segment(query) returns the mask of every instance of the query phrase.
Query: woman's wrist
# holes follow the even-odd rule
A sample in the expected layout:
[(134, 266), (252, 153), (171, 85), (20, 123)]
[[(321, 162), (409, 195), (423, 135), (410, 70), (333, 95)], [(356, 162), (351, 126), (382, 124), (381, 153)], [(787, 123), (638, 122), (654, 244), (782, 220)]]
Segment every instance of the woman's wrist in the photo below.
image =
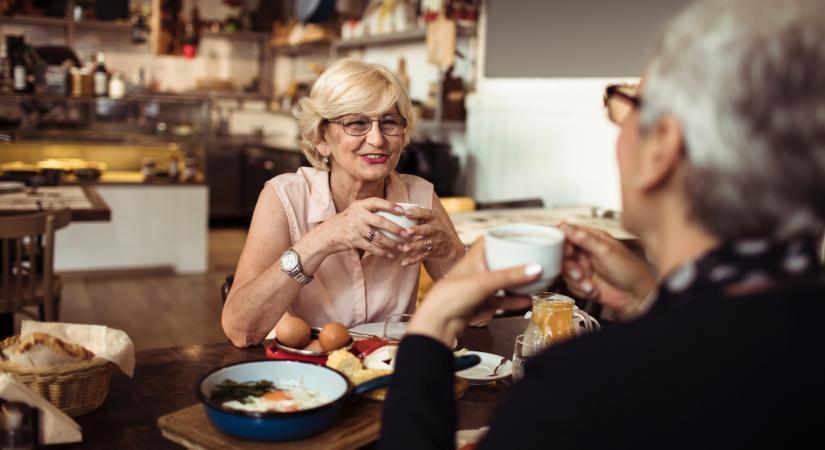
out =
[(448, 319), (439, 314), (435, 311), (431, 312), (426, 309), (422, 308), (414, 315), (406, 333), (427, 336), (439, 341), (449, 346), (447, 342), (451, 340), (448, 335)]
[(337, 252), (328, 240), (324, 233), (315, 233), (316, 228), (305, 235), (293, 244), (292, 248), (298, 253), (301, 258), (305, 271), (314, 273), (317, 268), (323, 260), (331, 254)]

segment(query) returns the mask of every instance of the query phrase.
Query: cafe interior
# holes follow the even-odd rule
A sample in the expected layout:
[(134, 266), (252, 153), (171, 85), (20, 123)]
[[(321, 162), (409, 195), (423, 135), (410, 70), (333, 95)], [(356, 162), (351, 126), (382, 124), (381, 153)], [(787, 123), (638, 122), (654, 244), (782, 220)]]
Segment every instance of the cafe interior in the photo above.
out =
[[(548, 448), (558, 431), (560, 448), (681, 448), (675, 427), (679, 413), (660, 415), (661, 431), (612, 435), (601, 421), (564, 428), (593, 404), (603, 413), (621, 402), (592, 376), (558, 397), (536, 396), (570, 404), (518, 407), (518, 398), (541, 377), (542, 361), (576, 365), (563, 349), (582, 348), (583, 367), (615, 376), (610, 392), (621, 392), (637, 365), (587, 352), (601, 342), (621, 356), (625, 326), (645, 327), (664, 301), (671, 286), (690, 286), (699, 276), (676, 263), (695, 260), (724, 242), (739, 242), (733, 225), (694, 227), (671, 218), (714, 216), (714, 206), (679, 209), (683, 198), (667, 189), (693, 174), (660, 158), (627, 155), (629, 120), (646, 120), (640, 75), (650, 66), (650, 104), (668, 100), (670, 69), (647, 64), (665, 58), (680, 23), (670, 21), (697, 2), (686, 0), (546, 0), (0, 0), (0, 442), (0, 448), (255, 448), (495, 448), (513, 438), (511, 448)], [(821, 222), (792, 229), (811, 239), (792, 242), (784, 268), (812, 279), (825, 258)], [(674, 159), (693, 151), (695, 121), (672, 136), (665, 120), (635, 150), (666, 149), (669, 135), (689, 142)], [(415, 414), (427, 414), (428, 382), (446, 390), (448, 399), (423, 422)], [(545, 435), (514, 430), (518, 414), (495, 414), (500, 406), (528, 414), (521, 430), (555, 420)], [(805, 139), (818, 149), (821, 180), (824, 124), (822, 111)], [(651, 373), (666, 376), (667, 358), (680, 353), (680, 340), (663, 357), (650, 351)], [(695, 178), (684, 183), (705, 198), (731, 199)], [(745, 328), (756, 315), (736, 310), (724, 326)], [(759, 223), (775, 223), (757, 213), (740, 228), (752, 239)], [(657, 334), (650, 324), (647, 337), (665, 347), (675, 325)], [(806, 348), (823, 353), (822, 331), (806, 335)], [(666, 409), (690, 411), (692, 400), (673, 395)], [(609, 258), (633, 277), (623, 292)], [(436, 373), (446, 353), (446, 387), (422, 372)], [(817, 389), (800, 396), (815, 403), (824, 399), (821, 378)], [(704, 423), (724, 442), (736, 425), (717, 429)], [(466, 296), (472, 306), (434, 307)], [(755, 189), (752, 194), (779, 205), (783, 199)], [(815, 0), (787, 0), (809, 8), (819, 14)], [(566, 384), (568, 375), (550, 372), (546, 379)], [(413, 364), (429, 346), (436, 345), (417, 370)], [(660, 409), (644, 397), (635, 408)], [(734, 264), (709, 270), (713, 278)], [(663, 245), (664, 235), (684, 244)], [(811, 242), (811, 261), (800, 246)]]

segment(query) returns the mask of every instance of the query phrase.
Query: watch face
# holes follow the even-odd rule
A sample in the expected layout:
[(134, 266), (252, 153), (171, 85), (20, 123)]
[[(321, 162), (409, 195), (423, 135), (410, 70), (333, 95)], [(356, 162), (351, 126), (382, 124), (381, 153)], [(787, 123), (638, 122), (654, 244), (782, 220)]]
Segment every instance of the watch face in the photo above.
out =
[(298, 264), (298, 255), (294, 252), (286, 252), (281, 258), (280, 264), (282, 269), (288, 271), (294, 269)]

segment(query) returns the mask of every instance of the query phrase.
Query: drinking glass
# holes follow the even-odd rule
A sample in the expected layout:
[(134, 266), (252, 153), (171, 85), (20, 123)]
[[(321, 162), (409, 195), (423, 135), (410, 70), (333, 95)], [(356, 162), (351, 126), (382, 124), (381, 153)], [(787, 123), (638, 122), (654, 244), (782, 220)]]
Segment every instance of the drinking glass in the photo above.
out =
[(406, 333), (409, 323), (413, 316), (412, 314), (392, 314), (386, 318), (384, 322), (383, 337), (386, 341), (393, 342), (398, 342), (403, 338)]
[(516, 335), (514, 351), (512, 361), (512, 377), (516, 382), (524, 376), (524, 367), (527, 361), (539, 353), (544, 347), (544, 345), (537, 344), (530, 341), (529, 337), (525, 338), (525, 334)]

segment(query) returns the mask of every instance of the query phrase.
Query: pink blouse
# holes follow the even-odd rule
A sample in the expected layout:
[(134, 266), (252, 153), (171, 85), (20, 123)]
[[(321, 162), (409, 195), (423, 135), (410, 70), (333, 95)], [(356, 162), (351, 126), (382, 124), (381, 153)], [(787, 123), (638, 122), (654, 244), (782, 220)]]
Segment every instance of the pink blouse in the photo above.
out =
[[(413, 311), (416, 296), (420, 264), (401, 267), (399, 257), (392, 259), (367, 254), (361, 259), (356, 250), (348, 250), (329, 255), (314, 274), (314, 280), (302, 288), (288, 312), (305, 320), (312, 326), (322, 326), (332, 321), (339, 322), (348, 327), (371, 322), (382, 322), (388, 315)], [(278, 175), (267, 182), (276, 192), (284, 207), (289, 224), (290, 240), (293, 244), (315, 227), (337, 213), (332, 198), (329, 183), (329, 172), (305, 167), (294, 173)], [(419, 177), (392, 172), (386, 187), (387, 200), (397, 203), (415, 203), (427, 208), (432, 208), (433, 185)]]

